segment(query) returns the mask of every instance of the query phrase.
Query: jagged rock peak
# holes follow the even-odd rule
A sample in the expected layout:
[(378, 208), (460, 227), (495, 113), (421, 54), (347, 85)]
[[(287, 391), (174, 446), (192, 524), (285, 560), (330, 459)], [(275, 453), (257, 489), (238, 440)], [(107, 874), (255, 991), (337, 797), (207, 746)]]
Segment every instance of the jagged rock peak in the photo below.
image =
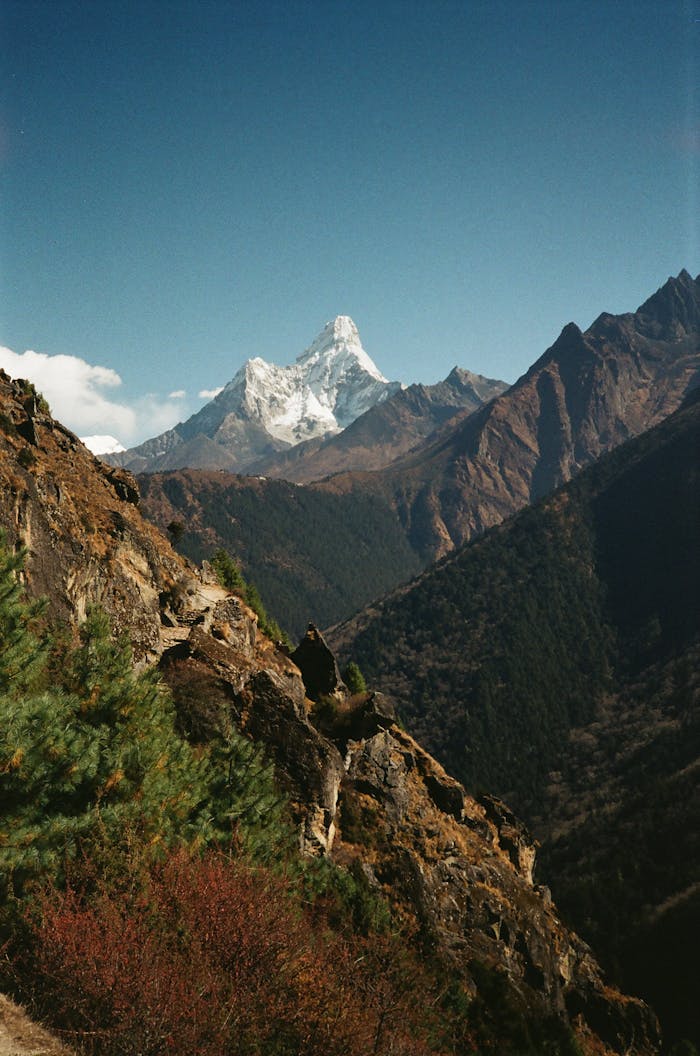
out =
[(335, 658), (317, 627), (311, 622), (304, 637), (290, 657), (301, 672), (307, 695), (312, 700), (317, 701), (322, 695), (328, 696), (344, 688)]
[(297, 357), (296, 363), (300, 366), (307, 367), (316, 362), (331, 358), (351, 363), (353, 359), (357, 361), (358, 366), (375, 380), (387, 384), (387, 380), (363, 348), (358, 330), (352, 319), (346, 315), (339, 315), (327, 323), (309, 347)]
[(506, 387), (502, 382), (473, 372), (467, 369), (455, 366), (446, 378), (444, 383), (457, 390), (470, 391), (480, 402), (487, 402)]
[(665, 284), (639, 307), (636, 314), (658, 325), (665, 331), (671, 327), (677, 330), (679, 326), (687, 331), (700, 325), (700, 275), (694, 280), (687, 270), (683, 269), (677, 277), (669, 277)]

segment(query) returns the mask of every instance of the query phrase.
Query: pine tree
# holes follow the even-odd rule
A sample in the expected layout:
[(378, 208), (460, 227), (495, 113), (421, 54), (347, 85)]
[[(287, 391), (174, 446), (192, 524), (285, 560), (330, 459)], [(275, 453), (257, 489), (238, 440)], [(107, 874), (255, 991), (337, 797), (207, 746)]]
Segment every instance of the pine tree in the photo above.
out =
[(19, 577), (27, 552), (23, 549), (14, 553), (7, 547), (4, 532), (0, 531), (0, 653), (0, 694), (5, 694), (11, 686), (15, 692), (24, 691), (35, 683), (43, 668), (49, 643), (32, 632), (47, 605), (42, 601), (28, 602), (24, 599)]
[(107, 615), (92, 609), (80, 630), (80, 645), (68, 649), (49, 689), (48, 644), (32, 627), (42, 607), (23, 600), (17, 577), (22, 557), (0, 550), (0, 898), (10, 890), (21, 891), (32, 876), (59, 874), (63, 862), (92, 839), (117, 846), (126, 835), (152, 847), (227, 841), (237, 831), (246, 847), (262, 858), (277, 853), (290, 839), (284, 803), (275, 786), (272, 770), (259, 749), (231, 727), (226, 736), (209, 745), (192, 746), (177, 731), (173, 697), (154, 669), (135, 672), (129, 643), (112, 639)]
[(367, 692), (366, 681), (357, 663), (351, 661), (347, 666), (343, 674), (343, 678), (349, 690), (353, 694), (358, 694)]
[(264, 861), (279, 857), (291, 844), (293, 833), (288, 817), (286, 801), (276, 786), (273, 765), (266, 760), (261, 748), (231, 727), (227, 734), (210, 747), (211, 777), (209, 788), (212, 806), (212, 821), (221, 839), (236, 831), (246, 850), (257, 860)]
[(44, 606), (24, 601), (17, 578), (22, 555), (13, 555), (0, 545), (0, 873), (0, 889), (21, 889), (31, 876), (54, 873), (83, 840), (99, 833), (101, 838), (116, 839), (128, 827), (149, 841), (169, 843), (177, 839), (208, 838), (211, 834), (209, 799), (210, 772), (207, 757), (200, 757), (176, 734), (172, 700), (153, 672), (134, 673), (129, 646), (111, 641), (107, 617), (93, 611), (81, 630), (81, 646), (65, 658), (62, 682), (41, 692), (41, 682), (46, 680), (48, 644), (32, 627)]

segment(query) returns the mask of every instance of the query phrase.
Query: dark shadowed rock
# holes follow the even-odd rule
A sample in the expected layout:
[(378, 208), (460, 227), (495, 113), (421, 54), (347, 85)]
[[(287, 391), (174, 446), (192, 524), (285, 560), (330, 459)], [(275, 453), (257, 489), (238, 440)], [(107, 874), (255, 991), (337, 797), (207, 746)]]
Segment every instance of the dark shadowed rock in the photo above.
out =
[(335, 658), (320, 632), (313, 624), (309, 624), (306, 634), (295, 651), (289, 656), (301, 672), (308, 697), (316, 702), (321, 696), (331, 695), (343, 687)]

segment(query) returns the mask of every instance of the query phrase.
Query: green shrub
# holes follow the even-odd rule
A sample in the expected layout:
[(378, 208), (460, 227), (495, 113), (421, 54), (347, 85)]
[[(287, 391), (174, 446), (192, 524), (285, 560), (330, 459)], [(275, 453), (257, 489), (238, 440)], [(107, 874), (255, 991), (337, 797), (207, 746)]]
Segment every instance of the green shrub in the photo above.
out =
[(343, 679), (349, 690), (353, 694), (365, 693), (368, 689), (363, 675), (358, 665), (352, 660), (343, 671)]

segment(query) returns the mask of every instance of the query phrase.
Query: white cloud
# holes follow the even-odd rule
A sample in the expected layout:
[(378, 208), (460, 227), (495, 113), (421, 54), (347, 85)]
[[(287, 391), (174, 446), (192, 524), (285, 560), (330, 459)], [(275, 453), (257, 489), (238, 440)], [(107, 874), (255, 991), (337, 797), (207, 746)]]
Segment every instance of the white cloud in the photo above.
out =
[[(0, 346), (0, 366), (13, 378), (25, 378), (31, 381), (48, 401), (53, 415), (65, 425), (79, 435), (110, 434), (127, 446), (131, 446), (174, 426), (180, 419), (182, 408), (170, 398), (151, 393), (140, 397), (131, 404), (112, 399), (111, 392), (123, 385), (119, 374), (111, 368), (92, 365), (77, 357), (29, 351), (19, 354)], [(173, 395), (180, 399), (180, 392)]]
[(182, 389), (173, 391), (168, 394), (168, 398), (171, 399), (176, 400), (185, 398), (186, 394), (186, 390)]
[(126, 450), (121, 443), (114, 437), (107, 435), (92, 435), (90, 436), (83, 436), (80, 438), (87, 448), (95, 455), (117, 453)]
[(224, 386), (220, 386), (211, 390), (205, 389), (200, 390), (198, 394), (199, 398), (208, 399), (214, 399), (217, 395), (223, 391)]

